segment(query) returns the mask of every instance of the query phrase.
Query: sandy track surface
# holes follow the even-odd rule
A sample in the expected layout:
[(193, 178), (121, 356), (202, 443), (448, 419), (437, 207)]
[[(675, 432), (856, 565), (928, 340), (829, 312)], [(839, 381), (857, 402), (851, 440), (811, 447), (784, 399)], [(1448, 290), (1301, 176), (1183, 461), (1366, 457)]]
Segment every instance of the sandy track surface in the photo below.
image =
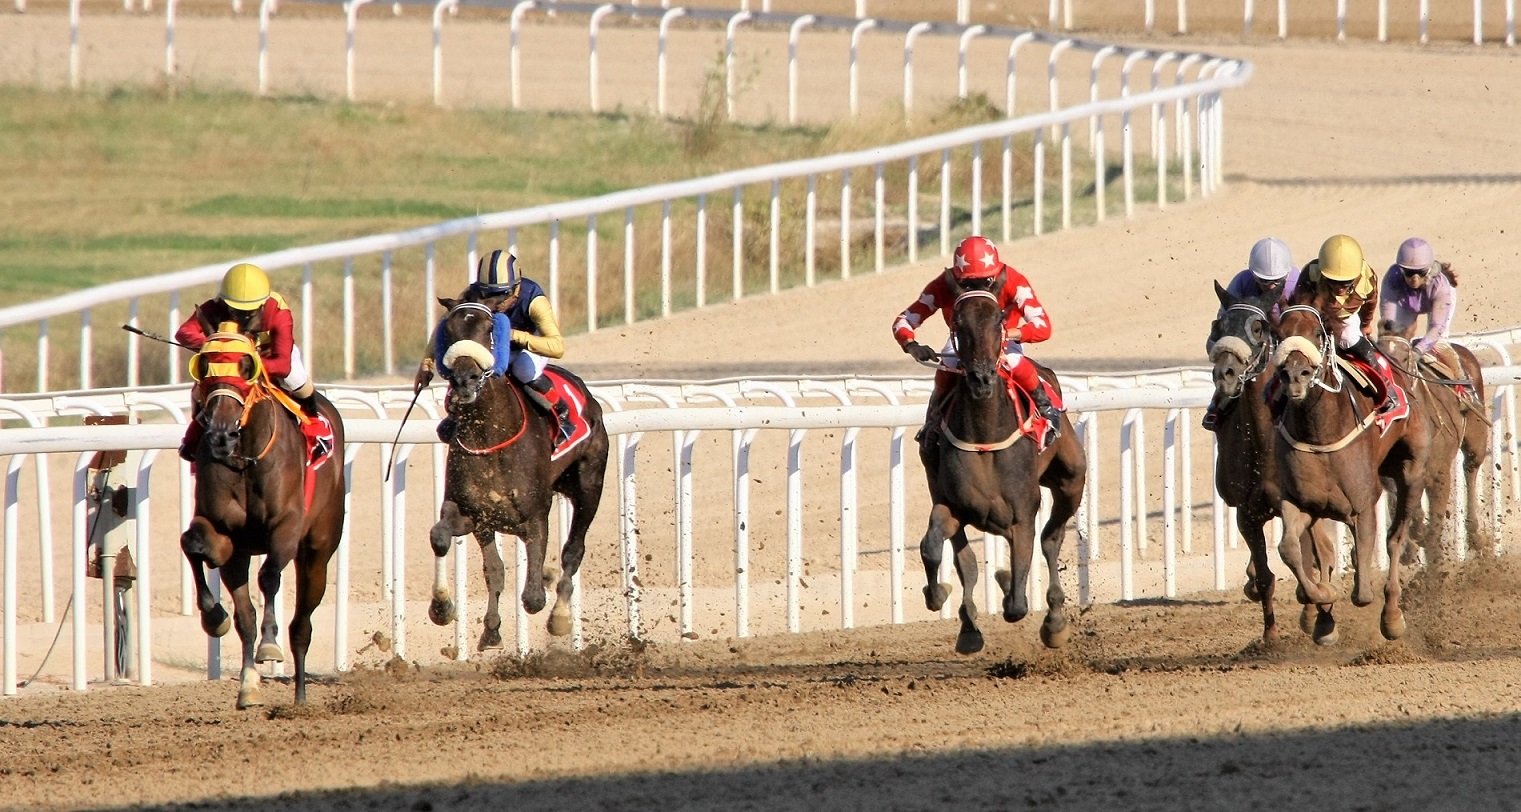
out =
[[(954, 804), (986, 808), (1270, 808), (1313, 801), (1329, 808), (1499, 809), (1514, 803), (1521, 681), (1521, 578), (1508, 562), (1479, 561), (1449, 575), (1421, 574), (1406, 599), (1411, 636), (1392, 646), (1377, 638), (1375, 610), (1342, 608), (1342, 645), (1322, 651), (1294, 632), (1273, 648), (1254, 643), (1258, 611), (1231, 592), (1096, 608), (1082, 615), (1069, 651), (1039, 651), (1033, 624), (985, 620), (989, 649), (970, 659), (951, 654), (954, 625), (944, 622), (744, 641), (712, 640), (633, 651), (621, 644), (500, 663), (486, 657), (465, 666), (365, 670), (313, 688), (309, 709), (290, 709), (288, 686), (271, 686), (271, 710), (235, 713), (231, 683), (46, 693), (0, 702), (0, 805), (19, 808), (194, 803), (211, 808), (921, 808)], [(1004, 247), (1039, 287), (1058, 331), (1035, 355), (1062, 370), (1195, 361), (1214, 302), (1208, 282), (1239, 269), (1252, 240), (1276, 233), (1304, 260), (1329, 233), (1355, 234), (1381, 267), (1402, 238), (1419, 232), (1463, 270), (1463, 328), (1511, 326), (1521, 298), (1514, 204), (1521, 166), (1512, 131), (1521, 59), (1487, 50), (1198, 41), (1199, 45), (1254, 61), (1255, 80), (1227, 101), (1227, 188), (1219, 198)], [(587, 377), (731, 375), (766, 370), (900, 372), (906, 363), (888, 339), (888, 323), (936, 267), (926, 265), (572, 339), (571, 356)]]

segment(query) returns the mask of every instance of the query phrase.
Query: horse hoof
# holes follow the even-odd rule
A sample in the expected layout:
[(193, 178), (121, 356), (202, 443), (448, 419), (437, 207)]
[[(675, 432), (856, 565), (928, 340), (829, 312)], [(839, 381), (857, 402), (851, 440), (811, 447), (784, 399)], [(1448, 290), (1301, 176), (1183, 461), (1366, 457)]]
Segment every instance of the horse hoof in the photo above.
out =
[(478, 641), (478, 651), (484, 651), (502, 648), (502, 640), (499, 629), (486, 629), (482, 633)]
[(1042, 643), (1046, 648), (1057, 649), (1065, 647), (1070, 640), (1071, 626), (1063, 620), (1059, 625), (1052, 624), (1049, 618), (1040, 628), (1040, 638)]
[(1402, 613), (1395, 613), (1392, 617), (1386, 613), (1380, 617), (1380, 630), (1383, 637), (1391, 641), (1400, 639), (1406, 633), (1406, 624)]
[(265, 704), (262, 696), (262, 692), (256, 688), (240, 690), (237, 702), (237, 709), (244, 710), (251, 708), (261, 707)]
[(522, 598), (522, 605), (528, 614), (536, 614), (543, 610), (546, 604), (547, 600), (543, 591), (531, 595), (525, 594)]
[(1339, 641), (1339, 636), (1334, 619), (1329, 612), (1322, 612), (1317, 616), (1312, 634), (1314, 643), (1320, 646), (1335, 646)]
[(1308, 594), (1303, 585), (1304, 584), (1297, 584), (1295, 590), (1295, 597), (1298, 603), (1304, 605), (1308, 605), (1312, 603)]
[(436, 557), (441, 558), (447, 554), (453, 538), (444, 522), (438, 522), (430, 531), (430, 545)]
[(1313, 635), (1315, 630), (1316, 614), (1317, 610), (1312, 604), (1306, 604), (1302, 608), (1299, 625), (1304, 634), (1309, 635)]
[(430, 621), (436, 625), (443, 626), (452, 622), (457, 618), (456, 608), (452, 599), (436, 597), (430, 603), (428, 614)]
[(1005, 621), (1011, 623), (1017, 622), (1025, 618), (1029, 612), (1028, 605), (1024, 598), (1024, 594), (1015, 592), (1007, 594), (1002, 604), (1002, 614)]
[(922, 588), (928, 611), (937, 612), (944, 606), (949, 594), (949, 590), (946, 585), (939, 583), (935, 583)]
[(547, 628), (550, 635), (557, 637), (562, 637), (570, 634), (572, 629), (571, 619), (568, 612), (552, 611), (548, 621)]
[(958, 636), (955, 647), (957, 653), (965, 655), (975, 654), (983, 650), (985, 644), (983, 635), (976, 629), (962, 631)]
[(219, 638), (225, 636), (231, 628), (231, 617), (224, 607), (218, 605), (212, 610), (201, 615), (201, 625), (206, 634), (214, 638)]
[(1012, 574), (1010, 570), (1006, 569), (1000, 569), (994, 572), (995, 581), (1005, 596), (1012, 590)]
[(1248, 601), (1255, 602), (1261, 602), (1262, 595), (1254, 579), (1248, 579), (1243, 586), (1243, 594)]
[(255, 659), (257, 663), (278, 662), (284, 662), (285, 659), (281, 647), (273, 643), (263, 643), (258, 647)]

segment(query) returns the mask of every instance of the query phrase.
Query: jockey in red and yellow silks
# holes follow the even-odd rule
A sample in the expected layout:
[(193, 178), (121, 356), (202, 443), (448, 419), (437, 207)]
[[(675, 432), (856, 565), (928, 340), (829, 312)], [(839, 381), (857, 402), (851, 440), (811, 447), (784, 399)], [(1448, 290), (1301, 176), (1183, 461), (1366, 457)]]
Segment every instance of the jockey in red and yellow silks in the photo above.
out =
[[(1041, 413), (1053, 427), (1060, 427), (1060, 411), (1052, 404), (1039, 380), (1034, 364), (1023, 357), (1022, 345), (1047, 340), (1052, 332), (1050, 320), (1028, 280), (1016, 269), (1001, 262), (993, 242), (979, 236), (965, 238), (955, 249), (953, 266), (927, 284), (916, 301), (898, 315), (893, 324), (893, 335), (904, 351), (923, 363), (935, 359), (935, 351), (915, 340), (915, 329), (938, 311), (950, 326), (956, 294), (952, 286), (962, 289), (984, 289), (995, 293), (1005, 314), (1005, 361), (1014, 382), (1031, 396)], [(944, 399), (950, 390), (956, 363), (954, 333), (941, 353), (943, 367), (936, 373), (934, 391), (930, 400), (927, 425), (938, 420)]]
[[(175, 333), (175, 340), (197, 352), (209, 339), (201, 323), (219, 325), (229, 322), (237, 324), (240, 331), (251, 335), (270, 380), (289, 393), (312, 421), (304, 421), (302, 427), (314, 440), (314, 459), (326, 453), (331, 443), (330, 429), (318, 411), (315, 388), (294, 339), (293, 315), (282, 296), (272, 290), (267, 274), (259, 266), (240, 262), (225, 273), (217, 297), (201, 303)], [(179, 455), (192, 462), (203, 428), (198, 420), (191, 419)], [(257, 329), (249, 334), (248, 327)]]

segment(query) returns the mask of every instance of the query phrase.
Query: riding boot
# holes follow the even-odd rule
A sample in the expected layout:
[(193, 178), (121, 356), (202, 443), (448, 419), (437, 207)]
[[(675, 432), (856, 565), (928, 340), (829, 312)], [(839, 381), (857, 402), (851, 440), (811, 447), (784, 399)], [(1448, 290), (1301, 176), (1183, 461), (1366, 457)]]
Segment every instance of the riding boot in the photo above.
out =
[(315, 462), (332, 452), (332, 432), (329, 422), (320, 412), (315, 389), (312, 392), (304, 397), (295, 397), (296, 402), (308, 420), (302, 423), (302, 432), (308, 439), (312, 448), (310, 461)]
[(552, 401), (547, 397), (553, 390), (553, 384), (546, 375), (541, 375), (532, 381), (525, 383), (525, 394), (539, 407), (556, 418), (557, 426), (555, 445), (563, 443), (571, 434), (571, 425), (568, 404), (558, 399)]
[(1369, 366), (1380, 379), (1384, 389), (1383, 398), (1377, 408), (1378, 412), (1382, 414), (1392, 411), (1399, 405), (1400, 393), (1391, 371), (1385, 363), (1380, 363), (1378, 349), (1365, 335), (1345, 350), (1346, 354), (1361, 360)]
[(1050, 440), (1054, 440), (1060, 436), (1061, 418), (1061, 411), (1055, 407), (1050, 400), (1044, 385), (1038, 383), (1030, 393), (1038, 411), (1047, 421), (1051, 428)]

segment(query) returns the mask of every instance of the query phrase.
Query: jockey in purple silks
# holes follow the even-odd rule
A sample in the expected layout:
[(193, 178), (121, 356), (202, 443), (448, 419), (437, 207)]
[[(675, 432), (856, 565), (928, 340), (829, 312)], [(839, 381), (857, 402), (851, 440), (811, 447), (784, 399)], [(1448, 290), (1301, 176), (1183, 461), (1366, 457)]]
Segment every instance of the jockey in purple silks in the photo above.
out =
[[(1275, 320), (1282, 307), (1286, 305), (1298, 285), (1300, 270), (1293, 264), (1290, 251), (1282, 240), (1270, 237), (1257, 241), (1250, 250), (1248, 268), (1238, 273), (1225, 288), (1235, 298), (1256, 298), (1277, 290), (1279, 295), (1269, 314)], [(1218, 391), (1207, 408), (1201, 425), (1207, 430), (1214, 431), (1218, 424), (1222, 405)], [(1225, 308), (1222, 304), (1206, 344), (1206, 352), (1212, 354), (1214, 346), (1220, 337), (1221, 321), (1225, 315)]]
[(1422, 314), (1427, 315), (1427, 331), (1412, 341), (1412, 348), (1419, 354), (1430, 352), (1437, 344), (1445, 342), (1457, 305), (1457, 278), (1450, 263), (1435, 261), (1432, 247), (1423, 239), (1414, 236), (1400, 245), (1394, 265), (1389, 267), (1382, 281), (1380, 296), (1380, 319), (1384, 330), (1408, 338), (1414, 337), (1417, 317)]

